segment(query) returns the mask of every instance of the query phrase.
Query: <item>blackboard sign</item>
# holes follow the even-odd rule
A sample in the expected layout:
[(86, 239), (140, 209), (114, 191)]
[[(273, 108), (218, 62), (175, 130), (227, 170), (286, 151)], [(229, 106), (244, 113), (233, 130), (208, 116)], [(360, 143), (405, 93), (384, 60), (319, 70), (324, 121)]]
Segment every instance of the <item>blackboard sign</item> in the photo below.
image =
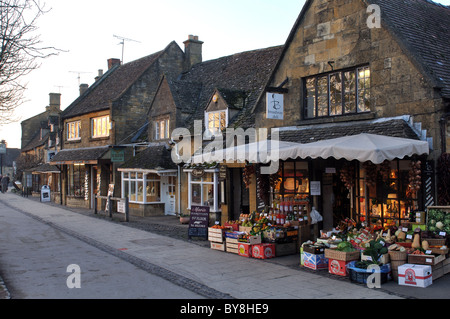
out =
[(188, 232), (188, 238), (195, 237), (204, 237), (206, 241), (208, 238), (209, 214), (210, 210), (209, 206), (191, 206), (190, 217), (189, 227)]

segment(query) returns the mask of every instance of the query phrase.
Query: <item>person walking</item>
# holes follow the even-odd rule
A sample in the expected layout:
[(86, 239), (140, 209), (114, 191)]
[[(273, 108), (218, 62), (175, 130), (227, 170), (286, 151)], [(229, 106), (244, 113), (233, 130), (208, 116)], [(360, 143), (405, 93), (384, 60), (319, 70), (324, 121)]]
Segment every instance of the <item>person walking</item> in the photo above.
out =
[(9, 174), (7, 175), (2, 177), (1, 182), (2, 187), (1, 188), (2, 193), (6, 193), (8, 188), (9, 183), (10, 181)]

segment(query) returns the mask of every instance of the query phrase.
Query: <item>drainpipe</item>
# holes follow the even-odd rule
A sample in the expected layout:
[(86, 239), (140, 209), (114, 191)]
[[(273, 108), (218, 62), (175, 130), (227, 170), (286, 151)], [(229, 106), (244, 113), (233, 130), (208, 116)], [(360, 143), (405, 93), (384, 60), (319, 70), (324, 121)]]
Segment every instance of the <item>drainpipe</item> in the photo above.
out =
[(443, 114), (440, 120), (439, 121), (440, 125), (441, 137), (441, 154), (443, 154), (447, 152), (446, 141), (446, 126), (447, 120), (450, 116), (450, 112)]
[(177, 195), (177, 199), (178, 213), (180, 216), (181, 212), (181, 169), (180, 165), (177, 165), (178, 173), (178, 179), (177, 177), (178, 182)]

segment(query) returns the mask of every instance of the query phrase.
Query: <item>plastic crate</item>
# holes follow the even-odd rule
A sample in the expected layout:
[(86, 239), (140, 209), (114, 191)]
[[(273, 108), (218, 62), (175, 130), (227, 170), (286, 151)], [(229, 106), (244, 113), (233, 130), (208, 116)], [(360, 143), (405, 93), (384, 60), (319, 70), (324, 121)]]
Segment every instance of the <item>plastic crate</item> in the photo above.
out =
[[(353, 282), (361, 283), (366, 284), (368, 279), (374, 272), (370, 270), (358, 268), (355, 267), (355, 261), (353, 261), (348, 264), (348, 272), (350, 281)], [(390, 267), (386, 266), (388, 265), (382, 265), (384, 266), (380, 266), (380, 283), (382, 284), (388, 282), (389, 278)]]

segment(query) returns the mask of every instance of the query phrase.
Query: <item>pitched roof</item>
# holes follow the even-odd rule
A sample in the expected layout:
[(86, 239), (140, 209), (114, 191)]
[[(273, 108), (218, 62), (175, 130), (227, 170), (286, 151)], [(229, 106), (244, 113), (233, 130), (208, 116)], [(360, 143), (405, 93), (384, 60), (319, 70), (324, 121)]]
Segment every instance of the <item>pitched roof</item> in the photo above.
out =
[(95, 147), (93, 148), (88, 148), (70, 149), (62, 150), (52, 157), (50, 164), (57, 164), (70, 161), (86, 161), (97, 160), (101, 158), (109, 149), (109, 147)]
[(157, 169), (161, 170), (168, 169), (176, 169), (177, 165), (173, 161), (171, 157), (171, 150), (168, 150), (165, 145), (153, 145), (143, 150), (134, 157), (119, 167), (121, 169), (136, 169), (134, 168), (154, 170)]
[(114, 67), (109, 70), (98, 80), (82, 95), (75, 100), (62, 114), (62, 118), (68, 118), (92, 112), (108, 109), (111, 102), (120, 98), (133, 83), (157, 60), (164, 51), (163, 50), (131, 62), (118, 66)]
[[(396, 38), (399, 44), (405, 49), (405, 53), (409, 56), (421, 72), (437, 87), (442, 88), (441, 95), (446, 98), (450, 98), (450, 43), (449, 39), (450, 11), (450, 6), (445, 6), (434, 2), (430, 0), (410, 0), (406, 1), (396, 0), (362, 0), (370, 4), (375, 4), (380, 6), (381, 11), (382, 25), (386, 26)], [(314, 0), (306, 0), (305, 4), (288, 37), (285, 47), (286, 50), (295, 37), (295, 32), (303, 21), (303, 18)]]
[(450, 35), (449, 31), (450, 21), (450, 7), (438, 4), (430, 0), (412, 0), (404, 1), (382, 0), (367, 0), (369, 3), (379, 5), (381, 9), (382, 20), (392, 31), (403, 45), (413, 60), (417, 62), (424, 73), (433, 80), (436, 86), (442, 88), (442, 96), (450, 98)]
[[(242, 120), (247, 116), (248, 120), (248, 113), (257, 101), (260, 95), (265, 89), (269, 77), (278, 60), (283, 47), (278, 46), (268, 48), (244, 52), (203, 62), (195, 65), (187, 72), (183, 73), (177, 80), (169, 82), (175, 102), (183, 111), (192, 114), (186, 124), (186, 127), (191, 127), (194, 120), (203, 120), (205, 109), (214, 91), (218, 89), (222, 92), (238, 92), (246, 94), (246, 106), (233, 118), (229, 120), (229, 126), (236, 126), (244, 123)], [(250, 119), (245, 123), (248, 126), (254, 125)]]

